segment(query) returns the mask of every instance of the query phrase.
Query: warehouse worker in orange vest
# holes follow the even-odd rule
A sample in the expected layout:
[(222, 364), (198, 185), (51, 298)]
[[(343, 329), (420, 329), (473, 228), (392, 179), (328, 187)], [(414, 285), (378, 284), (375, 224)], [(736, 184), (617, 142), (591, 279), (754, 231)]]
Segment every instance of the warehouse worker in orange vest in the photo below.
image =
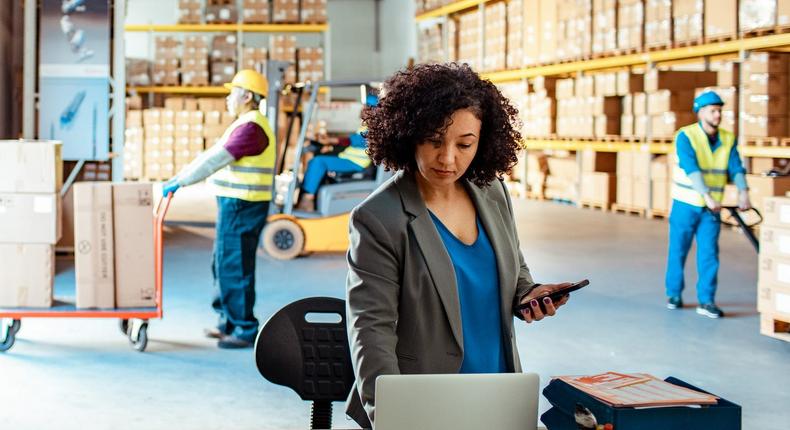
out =
[(680, 309), (683, 305), (681, 294), (684, 288), (684, 266), (692, 241), (696, 236), (698, 282), (696, 287), (698, 300), (697, 313), (712, 318), (720, 318), (725, 314), (717, 307), (714, 300), (717, 287), (717, 274), (719, 266), (718, 251), (718, 239), (720, 231), (720, 213), (724, 187), (730, 179), (739, 189), (738, 198), (739, 209), (744, 210), (751, 208), (745, 176), (745, 172), (737, 149), (735, 136), (732, 132), (719, 128), (723, 101), (714, 91), (705, 91), (695, 99), (693, 109), (698, 117), (698, 122), (681, 128), (676, 134), (675, 143), (672, 194), (673, 201), (669, 222), (669, 244), (667, 268), (665, 285), (669, 309)]
[(208, 178), (217, 200), (218, 211), (212, 269), (217, 292), (212, 306), (219, 315), (218, 328), (205, 330), (208, 337), (218, 339), (219, 348), (244, 348), (252, 346), (257, 335), (259, 323), (254, 315), (256, 250), (261, 232), (266, 222), (271, 199), (275, 157), (274, 136), (268, 120), (259, 110), (259, 106), (268, 92), (268, 83), (265, 77), (252, 70), (241, 70), (226, 87), (231, 90), (226, 100), (228, 111), (237, 118), (213, 146), (200, 155), (164, 186), (163, 194), (175, 193), (179, 187), (190, 185)]

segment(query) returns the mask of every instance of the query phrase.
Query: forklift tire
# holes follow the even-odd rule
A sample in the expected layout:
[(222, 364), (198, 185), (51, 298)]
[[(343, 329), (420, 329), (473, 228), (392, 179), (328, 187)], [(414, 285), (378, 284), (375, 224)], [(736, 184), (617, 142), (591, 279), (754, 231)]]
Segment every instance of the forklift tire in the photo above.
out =
[(299, 225), (290, 219), (281, 219), (270, 222), (266, 225), (262, 234), (262, 242), (264, 250), (272, 257), (281, 260), (289, 260), (298, 256), (302, 253), (305, 240), (304, 233)]

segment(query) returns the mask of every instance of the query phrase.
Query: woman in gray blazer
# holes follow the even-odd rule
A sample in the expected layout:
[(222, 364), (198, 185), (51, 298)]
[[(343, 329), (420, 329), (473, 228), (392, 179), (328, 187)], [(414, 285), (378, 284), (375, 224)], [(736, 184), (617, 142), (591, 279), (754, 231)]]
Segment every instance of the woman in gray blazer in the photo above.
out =
[[(567, 298), (556, 303), (546, 300), (544, 313), (534, 298), (569, 284), (539, 285), (534, 282), (520, 250), (510, 198), (503, 182), (498, 178), (515, 164), (520, 142), (517, 111), (492, 83), (481, 79), (468, 65), (421, 65), (397, 73), (385, 83), (378, 106), (364, 108), (362, 115), (372, 160), (398, 172), (352, 212), (350, 224), (350, 247), (348, 252), (347, 307), (349, 337), (356, 384), (349, 397), (346, 413), (364, 427), (370, 427), (375, 411), (375, 379), (383, 374), (491, 373), (521, 371), (513, 326), (513, 315), (530, 323), (554, 314)], [(530, 309), (514, 315), (514, 305), (530, 302)]]

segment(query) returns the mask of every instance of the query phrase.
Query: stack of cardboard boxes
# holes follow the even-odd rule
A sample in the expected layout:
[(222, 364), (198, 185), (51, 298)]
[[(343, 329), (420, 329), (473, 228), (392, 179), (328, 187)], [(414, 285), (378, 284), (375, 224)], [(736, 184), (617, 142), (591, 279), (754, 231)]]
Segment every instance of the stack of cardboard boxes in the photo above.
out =
[[(631, 73), (627, 71), (616, 72), (617, 88), (617, 95), (622, 96), (622, 113), (620, 123), (620, 135), (626, 137), (644, 137), (636, 134), (636, 119), (637, 111), (639, 111), (643, 122), (647, 122), (644, 115), (645, 107), (643, 103), (637, 108), (635, 101), (637, 93), (642, 93), (644, 86), (644, 75)], [(640, 126), (641, 130), (646, 130), (646, 126)], [(644, 103), (644, 95), (640, 99)]]
[(611, 52), (617, 49), (617, 0), (593, 0), (593, 34), (592, 49), (593, 53), (598, 53)]
[(617, 48), (622, 51), (626, 52), (639, 49), (643, 46), (644, 24), (644, 5), (642, 0), (619, 0), (618, 5), (617, 28)]
[(790, 341), (790, 245), (790, 202), (790, 198), (784, 197), (765, 198), (763, 213), (764, 220), (760, 228), (760, 242), (759, 269), (757, 295), (757, 306), (760, 313), (760, 332), (765, 335), (788, 341)]
[(713, 40), (734, 38), (737, 36), (738, 24), (738, 0), (718, 0), (712, 1), (710, 0), (705, 2), (704, 21), (705, 21), (704, 30), (704, 35), (706, 39), (715, 39)]
[(519, 69), (525, 65), (524, 38), (526, 27), (524, 17), (525, 13), (523, 0), (510, 0), (507, 4), (506, 16), (507, 32), (506, 67), (509, 69)]
[(144, 139), (143, 116), (141, 110), (129, 110), (126, 114), (126, 123), (123, 160), (124, 178), (128, 180), (138, 180), (144, 177)]
[(578, 201), (577, 188), (579, 181), (579, 171), (575, 155), (562, 156), (558, 154), (547, 158), (548, 170), (548, 175), (546, 179), (544, 194), (546, 198), (569, 201)]
[(179, 49), (180, 42), (176, 38), (169, 36), (161, 36), (155, 38), (155, 52), (154, 61), (152, 67), (152, 81), (154, 85), (167, 86), (172, 86), (179, 85), (179, 60), (180, 56)]
[(296, 69), (295, 65), (297, 61), (296, 56), (296, 39), (294, 36), (276, 35), (269, 38), (270, 46), (269, 48), (270, 60), (286, 61), (295, 64), (286, 70), (284, 79), (286, 83), (292, 83), (297, 81)]
[(243, 48), (242, 61), (242, 69), (247, 69), (258, 70), (258, 66), (260, 65), (260, 70), (265, 70), (268, 59), (268, 49), (264, 48), (248, 47)]
[(646, 113), (650, 116), (651, 137), (658, 138), (672, 138), (679, 128), (695, 122), (696, 117), (692, 110), (695, 93), (695, 88), (702, 87), (715, 86), (717, 82), (717, 76), (715, 72), (696, 72), (662, 71), (654, 69), (645, 73), (644, 82), (644, 87), (646, 95)]
[(324, 79), (324, 55), (323, 48), (317, 47), (306, 47), (297, 49), (299, 70), (298, 75), (299, 80), (303, 82), (311, 81), (312, 82), (318, 82)]
[(788, 131), (788, 55), (781, 53), (766, 53), (752, 53), (748, 59), (743, 65), (743, 79), (744, 105), (741, 110), (743, 117), (744, 135), (748, 137), (782, 137), (787, 135)]
[(598, 152), (587, 150), (576, 156), (582, 156), (582, 174), (580, 186), (580, 203), (587, 205), (608, 209), (610, 205), (614, 202), (616, 195), (616, 177), (615, 177), (617, 157), (616, 153), (608, 152)]
[[(534, 49), (537, 53), (537, 63), (549, 63), (555, 61), (557, 57), (558, 38), (556, 33), (557, 31), (557, 6), (558, 0), (528, 0), (528, 4), (525, 4), (525, 14), (528, 36), (525, 40), (525, 60), (530, 61), (534, 56)], [(531, 30), (535, 26), (537, 35), (534, 46), (532, 45)]]
[(211, 85), (218, 86), (231, 81), (236, 72), (237, 50), (237, 39), (235, 35), (230, 34), (215, 36), (212, 41), (211, 52)]
[(703, 37), (704, 21), (703, 23), (704, 4), (704, 0), (674, 0), (673, 5), (673, 11), (674, 41), (676, 43), (699, 42)]
[(486, 7), (485, 12), (485, 33), (484, 40), (485, 46), (483, 64), (483, 71), (493, 71), (504, 70), (506, 66), (507, 23), (506, 18), (507, 9), (505, 2), (498, 2)]
[(478, 70), (482, 66), (481, 61), (482, 50), (481, 41), (481, 30), (480, 13), (476, 11), (462, 14), (459, 19), (458, 32), (459, 36), (458, 41), (458, 62), (469, 64), (474, 70)]
[(74, 211), (76, 302), (76, 308), (97, 308), (102, 309), (152, 307), (156, 306), (152, 210), (152, 184), (145, 183), (79, 182), (74, 185)]
[(644, 41), (645, 47), (659, 47), (670, 46), (672, 43), (672, 0), (645, 0), (645, 32)]
[(554, 133), (555, 129), (556, 105), (555, 100), (556, 82), (556, 78), (535, 77), (532, 82), (532, 92), (526, 95), (525, 110), (521, 117), (524, 124), (523, 135), (526, 137), (549, 137)]
[(557, 0), (557, 25), (556, 29), (557, 45), (557, 58), (562, 60), (583, 58), (591, 55), (592, 51), (592, 0)]
[(208, 47), (207, 40), (201, 36), (187, 36), (184, 41), (180, 72), (181, 72), (181, 81), (183, 85), (192, 86), (206, 86), (209, 84)]
[(739, 28), (741, 32), (746, 32), (779, 26), (784, 27), (790, 25), (790, 1), (784, 0), (740, 0), (739, 9)]
[(178, 5), (178, 24), (200, 24), (202, 20), (202, 0), (179, 0)]
[(301, 7), (300, 14), (302, 23), (317, 24), (323, 24), (327, 22), (327, 0), (301, 0)]
[(151, 180), (166, 180), (172, 178), (175, 174), (174, 155), (175, 133), (175, 112), (171, 110), (157, 109), (148, 109), (143, 111), (144, 141), (144, 176)]
[(650, 169), (651, 175), (652, 202), (651, 207), (652, 211), (654, 215), (668, 216), (671, 206), (672, 165), (668, 156), (662, 155), (654, 158), (651, 162)]
[(144, 59), (126, 58), (126, 81), (128, 86), (147, 86), (151, 85), (151, 79), (149, 71), (151, 64), (149, 60)]
[(421, 30), (418, 58), (421, 63), (439, 63), (444, 62), (445, 55), (443, 47), (442, 28), (442, 24), (436, 23)]
[(603, 114), (604, 108), (594, 95), (594, 76), (583, 76), (575, 79), (564, 79), (557, 81), (556, 93), (557, 103), (557, 135), (563, 137), (590, 137), (595, 135), (595, 116), (599, 113)]
[(528, 197), (536, 199), (545, 199), (545, 191), (546, 181), (548, 174), (548, 162), (545, 154), (533, 151), (531, 151), (526, 153), (527, 175), (526, 180)]
[(648, 199), (651, 185), (648, 179), (648, 175), (651, 167), (652, 156), (648, 151), (635, 150), (633, 151), (621, 151), (617, 153), (616, 170), (616, 205), (622, 209), (631, 210), (645, 210), (649, 202)]
[(739, 125), (738, 120), (740, 109), (739, 93), (740, 83), (740, 64), (728, 61), (720, 64), (717, 73), (717, 88), (712, 89), (720, 94), (725, 101), (725, 105), (722, 108), (722, 120), (719, 126), (738, 135), (739, 131)]
[(298, 23), (300, 18), (299, 5), (299, 0), (273, 0), (272, 5), (272, 22), (277, 23)]
[(249, 24), (265, 24), (270, 22), (270, 5), (269, 0), (243, 0), (242, 17), (242, 22)]
[(63, 174), (61, 158), (61, 144), (57, 142), (15, 141), (0, 141), (0, 307), (29, 307), (44, 308), (52, 306), (52, 291), (55, 271), (54, 246), (61, 237), (61, 203), (59, 194), (62, 184)]
[(238, 22), (238, 9), (235, 0), (207, 0), (206, 11), (206, 24), (232, 24)]

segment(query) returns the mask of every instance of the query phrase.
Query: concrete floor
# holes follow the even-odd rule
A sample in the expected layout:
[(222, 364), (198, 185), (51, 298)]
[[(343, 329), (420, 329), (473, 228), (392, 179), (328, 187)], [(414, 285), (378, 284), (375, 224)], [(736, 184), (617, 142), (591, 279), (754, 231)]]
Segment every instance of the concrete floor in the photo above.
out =
[[(757, 258), (746, 239), (736, 232), (724, 231), (721, 238), (722, 264), (718, 302), (730, 317), (716, 321), (696, 315), (692, 306), (678, 312), (664, 309), (663, 276), (667, 229), (666, 222), (537, 202), (515, 202), (523, 251), (536, 279), (541, 282), (570, 281), (589, 277), (591, 286), (575, 295), (559, 316), (530, 326), (518, 325), (517, 333), (524, 370), (539, 373), (544, 386), (552, 375), (595, 373), (604, 371), (645, 372), (661, 377), (674, 376), (743, 405), (743, 429), (786, 430), (790, 427), (790, 344), (759, 335), (755, 293)], [(264, 429), (307, 428), (310, 408), (287, 389), (265, 382), (255, 369), (251, 350), (219, 351), (201, 332), (215, 321), (209, 306), (212, 288), (209, 270), (211, 231), (171, 229), (166, 238), (165, 319), (150, 323), (148, 352), (141, 354), (132, 351), (113, 320), (25, 320), (15, 347), (1, 356), (0, 429)], [(257, 316), (263, 321), (283, 305), (302, 297), (320, 295), (343, 297), (346, 265), (341, 255), (317, 255), (288, 262), (259, 257)], [(60, 261), (56, 294), (69, 295), (74, 276), (70, 260)], [(341, 404), (335, 404), (335, 427), (354, 428), (344, 416)], [(684, 296), (689, 306), (695, 302), (693, 287)], [(688, 285), (694, 285), (694, 270), (690, 270)], [(542, 400), (540, 408), (544, 412), (549, 405)]]

